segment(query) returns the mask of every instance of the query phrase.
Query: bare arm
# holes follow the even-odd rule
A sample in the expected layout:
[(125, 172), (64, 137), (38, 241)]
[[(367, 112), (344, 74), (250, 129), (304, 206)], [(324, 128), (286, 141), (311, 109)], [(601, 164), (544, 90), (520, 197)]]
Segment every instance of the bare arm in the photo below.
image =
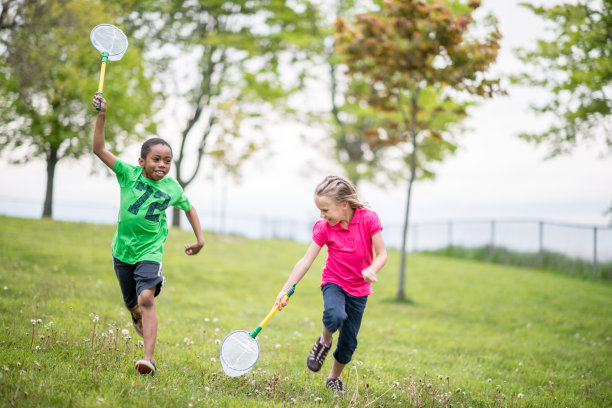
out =
[(93, 144), (93, 151), (111, 170), (113, 169), (117, 158), (105, 148), (105, 136), (104, 131), (107, 106), (105, 99), (99, 95), (95, 95), (92, 101), (94, 108), (100, 103), (101, 107), (97, 114), (97, 117), (94, 131)]
[(282, 299), (290, 288), (295, 284), (296, 284), (303, 278), (310, 268), (320, 252), (321, 248), (313, 241), (308, 248), (305, 254), (295, 265), (290, 275), (278, 296), (274, 305), (280, 310), (287, 305), (287, 301), (282, 302)]
[(199, 218), (196, 211), (194, 205), (189, 210), (185, 212), (188, 220), (195, 234), (197, 241), (195, 244), (185, 244), (185, 253), (188, 255), (193, 255), (197, 254), (201, 250), (205, 243), (200, 223)]
[(386, 249), (382, 235), (380, 231), (372, 237), (374, 249), (376, 256), (372, 264), (367, 268), (362, 271), (363, 276), (365, 281), (372, 283), (376, 282), (376, 275), (383, 267), (386, 263), (387, 259), (387, 254)]

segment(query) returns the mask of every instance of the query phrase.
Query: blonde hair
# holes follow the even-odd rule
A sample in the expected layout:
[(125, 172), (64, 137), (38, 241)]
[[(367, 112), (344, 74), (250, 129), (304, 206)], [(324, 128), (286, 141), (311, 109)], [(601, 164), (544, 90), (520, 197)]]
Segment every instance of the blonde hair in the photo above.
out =
[(356, 190), (353, 184), (348, 180), (339, 176), (333, 176), (329, 175), (315, 188), (315, 196), (327, 196), (333, 199), (338, 204), (346, 202), (349, 204), (352, 209), (360, 209), (365, 207), (366, 203), (361, 202), (358, 198)]

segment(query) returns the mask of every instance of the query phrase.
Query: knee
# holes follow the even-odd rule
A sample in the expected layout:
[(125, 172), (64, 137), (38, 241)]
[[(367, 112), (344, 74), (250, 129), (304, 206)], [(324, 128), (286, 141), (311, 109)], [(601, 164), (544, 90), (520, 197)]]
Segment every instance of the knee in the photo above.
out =
[(332, 332), (332, 333), (338, 330), (347, 317), (346, 311), (336, 308), (330, 308), (325, 310), (324, 309), (323, 318), (323, 323), (328, 331)]
[(154, 306), (154, 291), (152, 290), (143, 290), (138, 297), (138, 305), (142, 308), (149, 308)]

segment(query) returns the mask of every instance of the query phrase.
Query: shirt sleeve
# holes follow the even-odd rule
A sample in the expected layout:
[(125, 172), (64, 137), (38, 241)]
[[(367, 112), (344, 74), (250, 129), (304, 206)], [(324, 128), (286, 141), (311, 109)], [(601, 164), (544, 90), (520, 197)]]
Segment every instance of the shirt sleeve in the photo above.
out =
[(327, 229), (326, 225), (327, 221), (323, 220), (318, 220), (315, 224), (313, 228), (313, 232), (312, 239), (318, 246), (322, 247), (326, 244), (328, 239), (327, 234)]
[(184, 211), (188, 211), (192, 208), (189, 200), (185, 194), (182, 188), (176, 180), (172, 178), (171, 180), (173, 185), (173, 191), (174, 189), (173, 197), (177, 197), (177, 199), (172, 201), (171, 205)]
[(184, 211), (188, 211), (192, 208), (190, 202), (184, 192), (181, 192), (180, 198), (172, 205)]
[(120, 160), (121, 159), (116, 159), (113, 169), (113, 173), (114, 171), (116, 176), (120, 186), (125, 184), (125, 180), (128, 178), (129, 168), (126, 163)]
[(368, 228), (370, 236), (374, 236), (378, 232), (382, 231), (383, 228), (380, 220), (377, 214), (373, 211), (372, 212), (371, 210), (370, 215), (368, 222)]

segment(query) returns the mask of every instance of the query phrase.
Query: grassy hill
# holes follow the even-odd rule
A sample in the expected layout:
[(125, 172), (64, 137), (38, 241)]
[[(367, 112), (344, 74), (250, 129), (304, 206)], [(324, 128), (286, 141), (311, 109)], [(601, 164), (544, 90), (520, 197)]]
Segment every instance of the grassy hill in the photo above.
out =
[(136, 377), (132, 364), (144, 353), (123, 305), (111, 262), (110, 244), (115, 228), (111, 226), (0, 217), (0, 406), (148, 407), (152, 406), (207, 407), (333, 406), (346, 407), (408, 406), (499, 407), (612, 407), (612, 285), (604, 282), (586, 281), (537, 271), (427, 255), (409, 256), (406, 291), (410, 299), (402, 304), (393, 301), (397, 282), (398, 256), (393, 251), (368, 303), (354, 359), (345, 369), (344, 380), (349, 392), (337, 399), (323, 385), (332, 363), (328, 360), (320, 373), (310, 373), (305, 365), (306, 355), (320, 331), (322, 304), (319, 285), (325, 250), (297, 289), (288, 308), (275, 316), (258, 337), (263, 352), (254, 370), (240, 378), (225, 377), (219, 361), (219, 342), (234, 329), (252, 330), (269, 311), (280, 288), (307, 246), (287, 241), (248, 239), (204, 233), (208, 244), (197, 257), (183, 255), (183, 245), (193, 240), (192, 233), (172, 229), (167, 242), (163, 267), (167, 282), (157, 301), (159, 328), (156, 361), (159, 371), (155, 377)]

